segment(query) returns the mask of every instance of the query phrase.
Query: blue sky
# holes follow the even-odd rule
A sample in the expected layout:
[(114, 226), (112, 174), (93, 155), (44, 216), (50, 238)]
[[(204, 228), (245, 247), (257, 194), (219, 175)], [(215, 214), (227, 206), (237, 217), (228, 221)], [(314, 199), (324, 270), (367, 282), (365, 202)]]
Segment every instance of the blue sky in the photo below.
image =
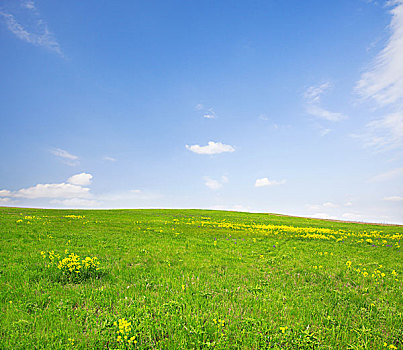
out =
[(0, 173), (0, 205), (57, 208), (203, 208), (251, 211), (362, 221), (403, 223), (403, 1), (368, 1), (360, 0), (318, 1), (95, 1), (4, 0), (0, 4), (0, 100), (1, 104)]

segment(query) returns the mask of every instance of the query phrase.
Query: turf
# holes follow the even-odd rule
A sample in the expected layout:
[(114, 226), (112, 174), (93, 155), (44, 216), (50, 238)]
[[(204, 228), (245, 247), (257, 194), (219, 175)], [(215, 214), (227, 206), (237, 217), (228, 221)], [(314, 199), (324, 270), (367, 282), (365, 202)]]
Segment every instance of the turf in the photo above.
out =
[[(357, 224), (262, 214), (199, 210), (57, 210), (0, 208), (0, 302), (1, 306), (0, 349), (295, 349), (402, 349), (403, 330), (402, 301), (402, 254), (400, 246), (403, 232), (403, 227)], [(73, 252), (80, 267), (73, 271), (59, 262), (66, 258), (68, 263)], [(98, 265), (86, 269), (81, 259), (97, 257)]]

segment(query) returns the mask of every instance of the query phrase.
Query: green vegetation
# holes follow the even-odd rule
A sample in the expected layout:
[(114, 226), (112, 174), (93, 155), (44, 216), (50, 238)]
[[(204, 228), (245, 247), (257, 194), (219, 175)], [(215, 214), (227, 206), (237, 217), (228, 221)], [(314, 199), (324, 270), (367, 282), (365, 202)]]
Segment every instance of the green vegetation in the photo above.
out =
[(402, 349), (403, 330), (402, 301), (402, 255), (400, 246), (403, 232), (403, 227), (356, 224), (262, 214), (198, 210), (115, 210), (95, 211), (0, 208), (1, 247), (0, 252), (0, 349), (282, 349)]

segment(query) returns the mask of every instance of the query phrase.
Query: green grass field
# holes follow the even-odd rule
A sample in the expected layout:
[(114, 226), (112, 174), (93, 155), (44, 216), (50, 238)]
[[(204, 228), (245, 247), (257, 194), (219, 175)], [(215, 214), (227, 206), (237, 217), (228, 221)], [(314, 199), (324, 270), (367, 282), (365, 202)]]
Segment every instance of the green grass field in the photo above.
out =
[(0, 300), (1, 306), (0, 349), (319, 349), (403, 349), (402, 249), (403, 227), (345, 223), (262, 214), (199, 210), (55, 210), (0, 208), (1, 249), (0, 254)]

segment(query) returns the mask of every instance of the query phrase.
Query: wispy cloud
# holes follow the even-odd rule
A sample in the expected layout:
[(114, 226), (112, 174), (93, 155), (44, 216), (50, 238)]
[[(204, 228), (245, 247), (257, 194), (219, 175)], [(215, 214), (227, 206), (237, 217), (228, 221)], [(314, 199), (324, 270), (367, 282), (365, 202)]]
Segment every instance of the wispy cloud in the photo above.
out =
[(22, 7), (24, 7), (31, 10), (35, 10), (36, 8), (35, 4), (33, 0), (27, 0), (22, 3)]
[(364, 98), (369, 99), (373, 99), (381, 105), (386, 105), (403, 100), (403, 1), (389, 1), (388, 3), (394, 7), (390, 11), (392, 18), (389, 27), (391, 35), (384, 48), (377, 56), (371, 66), (361, 77), (357, 84), (356, 88), (359, 94)]
[(118, 159), (108, 156), (104, 156), (103, 159), (107, 161), (114, 162), (118, 161), (116, 160)]
[(11, 195), (11, 192), (8, 190), (0, 190), (0, 197), (6, 197)]
[(396, 202), (403, 201), (403, 197), (401, 196), (391, 196), (387, 197), (384, 197), (383, 200), (388, 201)]
[(379, 182), (392, 180), (398, 177), (403, 177), (403, 167), (400, 167), (377, 175), (373, 177), (368, 181), (371, 182)]
[(390, 32), (390, 36), (385, 46), (376, 57), (368, 69), (362, 74), (361, 78), (356, 85), (356, 91), (362, 98), (375, 102), (377, 108), (387, 107), (389, 111), (366, 125), (366, 130), (362, 135), (358, 135), (363, 141), (365, 146), (369, 146), (380, 149), (388, 149), (403, 146), (403, 0), (397, 1), (389, 1), (388, 4), (393, 7), (390, 12), (392, 17), (389, 27)]
[(204, 112), (203, 113), (203, 118), (210, 119), (215, 119), (216, 117), (216, 115), (213, 109), (214, 108), (210, 108), (208, 109), (202, 104), (200, 103), (195, 106), (195, 110)]
[(255, 186), (256, 187), (274, 186), (282, 185), (286, 183), (286, 179), (285, 181), (284, 179), (279, 181), (275, 180), (270, 180), (266, 177), (264, 178), (256, 179)]
[(100, 202), (96, 201), (97, 200), (78, 198), (70, 198), (72, 199), (56, 200), (52, 200), (51, 203), (54, 204), (61, 204), (66, 207), (71, 208), (82, 208), (82, 207), (86, 208), (90, 207), (92, 208), (96, 207), (100, 205)]
[(221, 188), (223, 185), (223, 184), (228, 182), (228, 178), (226, 176), (222, 176), (220, 180), (213, 179), (209, 177), (204, 177), (205, 185), (207, 187), (213, 190), (217, 190)]
[(403, 110), (388, 114), (385, 116), (367, 123), (366, 130), (363, 134), (353, 135), (353, 136), (362, 140), (365, 147), (371, 147), (378, 150), (386, 150), (395, 148), (403, 145)]
[(10, 32), (14, 34), (19, 39), (36, 46), (42, 47), (50, 51), (52, 51), (63, 57), (63, 53), (58, 42), (53, 34), (49, 29), (45, 21), (41, 16), (35, 5), (34, 1), (26, 1), (22, 3), (22, 7), (25, 11), (19, 16), (19, 20), (17, 20), (16, 16), (4, 9), (0, 9), (0, 16)]
[(338, 205), (332, 202), (326, 202), (322, 204), (324, 206), (322, 207), (329, 208), (337, 208), (338, 206)]
[(209, 141), (207, 145), (206, 146), (194, 145), (186, 145), (186, 148), (191, 151), (198, 154), (204, 154), (209, 155), (230, 152), (230, 153), (235, 151), (235, 149), (233, 146), (224, 144), (220, 142)]
[(327, 219), (331, 220), (335, 220), (339, 219), (335, 216), (330, 215), (327, 213), (319, 212), (321, 213), (317, 213), (310, 215), (310, 217), (320, 219)]
[(54, 155), (60, 158), (62, 158), (67, 165), (74, 166), (78, 164), (78, 161), (79, 157), (68, 152), (68, 151), (58, 148), (54, 148), (56, 149), (51, 149), (50, 152)]
[(204, 118), (209, 119), (213, 119), (217, 117), (215, 116), (214, 112), (210, 111), (210, 112), (204, 114), (203, 117)]
[(332, 112), (326, 109), (321, 106), (321, 97), (332, 85), (328, 82), (327, 82), (317, 86), (312, 86), (307, 89), (304, 94), (304, 97), (306, 105), (306, 112), (311, 115), (318, 118), (329, 121), (334, 121), (332, 122), (340, 121), (347, 118), (347, 116), (341, 113), (336, 112)]

